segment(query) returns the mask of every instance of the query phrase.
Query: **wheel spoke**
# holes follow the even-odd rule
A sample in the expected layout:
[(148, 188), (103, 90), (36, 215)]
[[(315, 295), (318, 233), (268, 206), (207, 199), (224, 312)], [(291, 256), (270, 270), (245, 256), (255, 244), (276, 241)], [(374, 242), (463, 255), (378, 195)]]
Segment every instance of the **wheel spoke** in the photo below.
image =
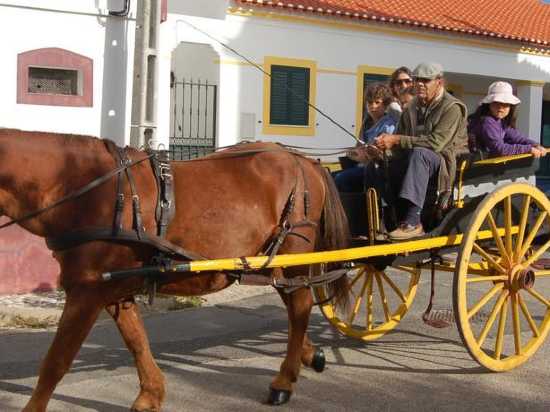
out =
[(545, 218), (547, 217), (548, 213), (544, 210), (538, 217), (529, 234), (527, 238), (521, 248), (518, 258), (519, 259), (524, 256), (527, 251), (531, 245), (531, 244), (539, 230)]
[(474, 263), (469, 263), (468, 266), (468, 274), (473, 274), (485, 276), (490, 276), (492, 275), (491, 270), (487, 262), (478, 262)]
[(499, 323), (497, 336), (495, 344), (495, 357), (498, 361), (501, 357), (502, 352), (504, 337), (504, 333), (506, 321), (508, 304), (508, 298), (504, 302), (500, 311)]
[(549, 239), (546, 243), (530, 256), (528, 260), (523, 263), (522, 263), (525, 267), (529, 266), (535, 262), (541, 255), (547, 251), (550, 246), (550, 241)]
[(507, 254), (511, 263), (512, 259), (512, 224), (511, 201), (511, 196), (509, 196), (504, 199), (504, 209), (505, 231), (505, 243)]
[(526, 291), (538, 300), (545, 305), (550, 308), (550, 301), (549, 301), (532, 288), (528, 289), (526, 289)]
[(512, 295), (512, 307), (513, 327), (514, 337), (515, 351), (516, 355), (521, 355), (521, 334), (519, 314), (518, 307), (517, 292)]
[(499, 275), (501, 276), (483, 276), (467, 278), (466, 281), (467, 283), (476, 282), (498, 281), (504, 281), (508, 279), (508, 276), (504, 275)]
[(367, 290), (366, 303), (366, 327), (368, 331), (372, 330), (373, 322), (372, 303), (373, 305), (373, 284), (372, 286), (373, 280), (373, 275), (369, 273), (368, 278)]
[[(503, 243), (491, 211), (488, 212), (487, 218), (491, 228), (492, 233), (502, 257), (510, 261), (510, 258), (507, 251), (506, 250)], [(505, 230), (505, 235), (510, 231), (506, 230)], [(509, 228), (510, 230), (511, 232), (511, 228)]]
[(402, 302), (406, 302), (406, 298), (405, 297), (401, 291), (395, 284), (384, 272), (380, 272), (380, 274), (382, 277), (390, 286), (399, 297), (400, 298)]
[(375, 273), (376, 280), (378, 287), (380, 295), (380, 298), (383, 306), (385, 319), (387, 323), (388, 322), (390, 321), (390, 315), (388, 305), (383, 285), (379, 274)]
[(516, 243), (515, 256), (516, 261), (520, 258), (521, 254), (522, 245), (524, 240), (526, 226), (529, 213), (529, 209), (531, 197), (528, 195), (526, 195), (523, 203), (517, 239)]
[(471, 319), (492, 297), (502, 289), (503, 289), (504, 285), (503, 283), (500, 283), (496, 285), (484, 295), (478, 303), (469, 311), (467, 315), (467, 319)]
[(352, 324), (360, 308), (360, 304), (365, 293), (365, 292), (367, 285), (367, 277), (365, 277), (365, 279), (361, 288), (361, 291), (355, 302), (353, 309), (349, 316), (348, 321), (349, 324)]
[(362, 267), (358, 269), (356, 274), (348, 286), (350, 290), (359, 279), (365, 272), (365, 268), (363, 267)]
[(473, 249), (480, 255), (484, 258), (494, 267), (500, 272), (502, 273), (506, 273), (505, 269), (498, 263), (495, 261), (493, 257), (474, 242), (473, 245)]
[(498, 313), (503, 305), (505, 300), (508, 296), (508, 291), (504, 290), (495, 304), (487, 321), (478, 339), (477, 343), (480, 348), (483, 344), (496, 318)]
[(518, 291), (517, 295), (518, 301), (521, 309), (535, 337), (539, 337), (540, 333), (535, 322), (530, 313), (528, 310), (527, 306), (524, 301), (522, 296), (521, 296)]
[(398, 269), (402, 272), (406, 272), (412, 275), (416, 276), (418, 270), (416, 268), (412, 268), (407, 266), (396, 266), (391, 268)]

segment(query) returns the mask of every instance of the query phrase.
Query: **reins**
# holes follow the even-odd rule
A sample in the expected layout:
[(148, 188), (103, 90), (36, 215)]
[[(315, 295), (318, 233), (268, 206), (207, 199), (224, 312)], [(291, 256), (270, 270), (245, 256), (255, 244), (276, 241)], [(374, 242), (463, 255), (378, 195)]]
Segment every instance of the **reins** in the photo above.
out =
[(154, 154), (150, 154), (142, 159), (130, 162), (126, 162), (120, 166), (104, 175), (95, 179), (81, 188), (65, 196), (51, 204), (45, 207), (27, 214), (19, 218), (11, 220), (1, 225), (0, 224), (0, 229), (8, 227), (14, 224), (18, 224), (25, 221), (33, 218), (62, 204), (79, 197), (106, 182), (114, 176), (142, 162), (151, 158)]

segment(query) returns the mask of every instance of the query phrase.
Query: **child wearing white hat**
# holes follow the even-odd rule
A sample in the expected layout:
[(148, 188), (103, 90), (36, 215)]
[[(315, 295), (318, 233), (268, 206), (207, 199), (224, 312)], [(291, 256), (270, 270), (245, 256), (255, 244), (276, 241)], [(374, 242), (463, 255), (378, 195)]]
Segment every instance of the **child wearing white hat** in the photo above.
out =
[(468, 129), (469, 135), (475, 136), (476, 144), (480, 150), (487, 151), (490, 156), (503, 156), (530, 153), (535, 157), (544, 156), (546, 152), (544, 148), (533, 141), (516, 129), (516, 110), (520, 100), (514, 95), (511, 84), (501, 81), (496, 81), (489, 86), (488, 93), (481, 101), (477, 111), (472, 115)]

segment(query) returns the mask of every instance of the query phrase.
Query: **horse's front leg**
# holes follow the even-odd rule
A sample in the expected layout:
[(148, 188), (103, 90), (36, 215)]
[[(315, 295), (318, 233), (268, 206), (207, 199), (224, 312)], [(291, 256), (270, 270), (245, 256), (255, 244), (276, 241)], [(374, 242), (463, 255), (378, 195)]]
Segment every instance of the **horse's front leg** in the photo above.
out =
[(100, 299), (95, 293), (84, 290), (74, 290), (67, 294), (66, 301), (55, 337), (40, 368), (38, 382), (29, 401), (25, 407), (23, 412), (44, 412), (55, 388), (70, 367), (83, 342), (94, 324), (102, 307)]
[[(313, 302), (310, 290), (306, 288), (300, 288), (287, 296), (284, 300), (287, 308), (289, 323), (289, 337), (286, 356), (280, 368), (279, 372), (271, 384), (270, 391), (269, 403), (279, 405), (287, 402), (292, 394), (293, 384), (297, 379), (299, 374), (302, 361), (307, 364), (308, 358), (312, 359), (314, 351), (306, 336), (306, 331), (308, 324)], [(308, 354), (304, 360), (303, 351), (304, 345)]]
[(140, 392), (133, 404), (132, 411), (160, 411), (165, 394), (165, 383), (163, 375), (153, 358), (146, 333), (144, 327), (139, 311), (133, 299), (117, 304), (108, 306), (106, 309), (115, 321), (124, 340), (127, 347), (134, 357), (140, 382)]

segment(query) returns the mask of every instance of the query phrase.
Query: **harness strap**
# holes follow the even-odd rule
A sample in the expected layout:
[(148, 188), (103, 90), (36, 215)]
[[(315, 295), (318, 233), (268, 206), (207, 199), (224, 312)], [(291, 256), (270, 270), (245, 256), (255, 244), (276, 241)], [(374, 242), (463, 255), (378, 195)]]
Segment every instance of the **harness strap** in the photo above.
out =
[(29, 220), (69, 201), (77, 198), (106, 182), (119, 173), (140, 163), (150, 158), (151, 154), (144, 158), (134, 161), (119, 167), (94, 180), (77, 190), (67, 195), (47, 206), (27, 214), (19, 218), (11, 220), (1, 225), (0, 224), (0, 229)]
[(165, 237), (168, 226), (175, 214), (174, 192), (173, 185), (173, 176), (171, 172), (168, 151), (165, 150), (161, 151), (155, 151), (153, 157), (151, 157), (151, 164), (154, 175), (157, 182), (158, 193), (156, 210), (157, 230), (157, 235), (161, 237)]
[(120, 243), (128, 242), (148, 245), (173, 258), (180, 260), (205, 260), (205, 257), (182, 248), (170, 242), (155, 235), (149, 234), (144, 232), (141, 238), (137, 236), (137, 232), (121, 229), (117, 235), (113, 235), (111, 228), (86, 228), (65, 233), (54, 238), (46, 238), (46, 243), (49, 248), (54, 251), (60, 251), (72, 248), (93, 241), (116, 241)]
[[(113, 227), (113, 235), (116, 236), (122, 228), (122, 216), (125, 204), (125, 197), (124, 193), (122, 189), (122, 173), (118, 173), (116, 176), (116, 197), (114, 210)], [(124, 160), (119, 148), (113, 144), (114, 148), (113, 154), (116, 160), (117, 159), (120, 166), (125, 165)], [(110, 144), (107, 144), (108, 149), (111, 150)]]
[(272, 278), (259, 274), (250, 274), (244, 273), (232, 275), (238, 278), (240, 284), (247, 285), (251, 285), (266, 286), (270, 285), (276, 288), (283, 289), (285, 293), (291, 293), (299, 288), (308, 287), (320, 287), (332, 282), (346, 275), (350, 269), (347, 268), (343, 269), (339, 269), (327, 272), (314, 277), (304, 276), (299, 276), (291, 278)]
[[(137, 190), (134, 177), (130, 169), (125, 169), (125, 171), (130, 187), (132, 199), (133, 215), (133, 227), (136, 232), (139, 239), (141, 239), (144, 235), (145, 230), (144, 229), (142, 215), (141, 213), (140, 200)], [(124, 163), (128, 163), (131, 161), (128, 155), (124, 149), (119, 149), (121, 154), (122, 154)]]
[(265, 269), (271, 262), (276, 255), (286, 239), (288, 235), (293, 235), (299, 237), (310, 244), (310, 240), (306, 237), (293, 231), (296, 227), (311, 226), (316, 226), (316, 223), (313, 222), (306, 218), (302, 221), (295, 223), (290, 223), (289, 219), (295, 207), (295, 202), (296, 186), (294, 186), (288, 197), (280, 219), (276, 234), (272, 236), (271, 241), (266, 248), (263, 254), (268, 256), (267, 260), (260, 269)]

